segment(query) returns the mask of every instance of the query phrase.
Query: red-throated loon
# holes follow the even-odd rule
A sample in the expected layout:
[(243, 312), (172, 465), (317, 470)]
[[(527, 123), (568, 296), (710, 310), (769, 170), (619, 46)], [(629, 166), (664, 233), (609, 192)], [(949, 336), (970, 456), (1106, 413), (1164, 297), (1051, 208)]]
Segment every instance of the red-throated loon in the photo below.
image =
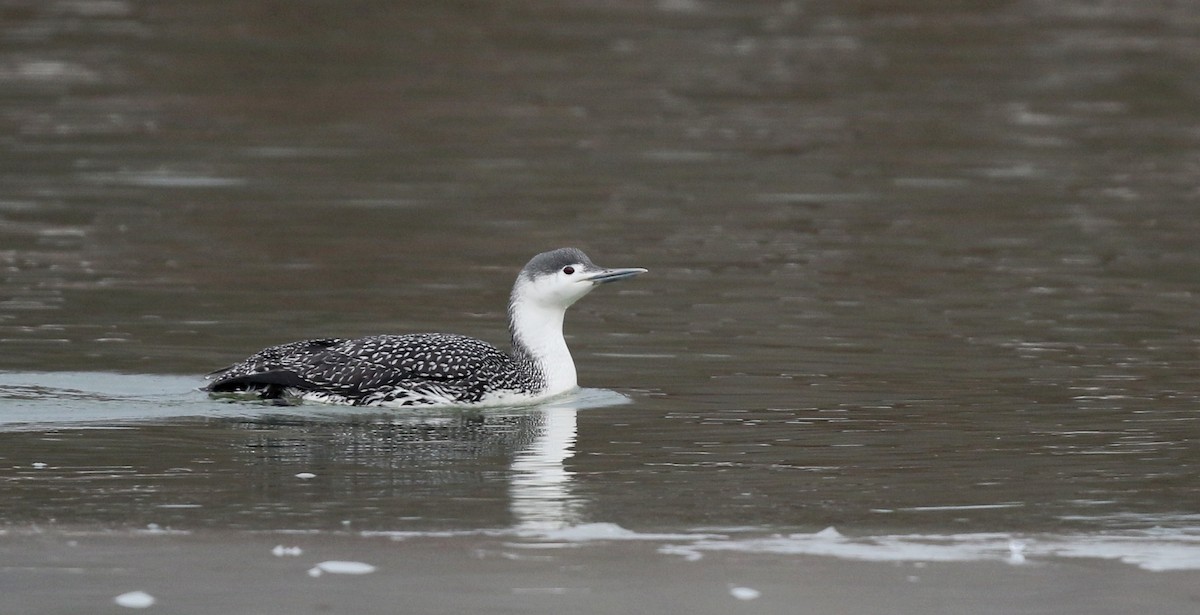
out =
[(600, 268), (576, 248), (562, 248), (534, 256), (520, 272), (513, 287), (508, 307), (512, 349), (506, 353), (483, 341), (466, 336), (440, 333), (371, 336), (354, 339), (331, 338), (308, 340), (269, 347), (236, 364), (209, 374), (208, 392), (251, 392), (263, 398), (297, 397), (306, 400), (355, 405), (401, 406), (507, 403), (526, 403), (566, 392), (577, 386), (576, 368), (562, 333), (565, 311), (597, 285), (629, 278), (647, 271), (641, 268)]

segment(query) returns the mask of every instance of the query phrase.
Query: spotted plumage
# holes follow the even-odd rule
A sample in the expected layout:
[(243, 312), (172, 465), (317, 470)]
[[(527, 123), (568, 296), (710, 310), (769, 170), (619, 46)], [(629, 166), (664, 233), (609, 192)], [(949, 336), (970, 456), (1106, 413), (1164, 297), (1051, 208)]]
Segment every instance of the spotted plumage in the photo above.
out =
[(266, 348), (240, 362), (211, 374), (207, 390), (214, 393), (247, 392), (269, 399), (292, 397), (329, 403), (392, 406), (481, 404), (531, 401), (570, 390), (576, 386), (575, 366), (562, 336), (562, 320), (567, 308), (597, 285), (643, 273), (644, 269), (603, 269), (594, 265), (583, 252), (570, 247), (536, 255), (519, 273), (508, 305), (513, 349), (506, 353), (486, 342), (461, 335), (434, 333), (372, 336), (354, 339), (333, 338), (306, 340)]

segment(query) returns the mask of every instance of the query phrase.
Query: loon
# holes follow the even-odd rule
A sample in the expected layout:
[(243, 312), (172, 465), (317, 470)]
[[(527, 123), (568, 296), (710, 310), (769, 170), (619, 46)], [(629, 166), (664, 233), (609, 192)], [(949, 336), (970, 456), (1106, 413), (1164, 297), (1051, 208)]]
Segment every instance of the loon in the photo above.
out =
[(570, 391), (577, 386), (576, 368), (562, 333), (565, 310), (598, 285), (629, 278), (648, 271), (642, 268), (603, 268), (596, 265), (578, 248), (562, 248), (535, 255), (521, 270), (512, 289), (508, 309), (511, 350), (507, 353), (484, 341), (461, 335), (438, 333), (369, 336), (355, 339), (330, 338), (305, 340), (269, 347), (235, 364), (209, 374), (205, 390), (211, 393), (249, 393), (271, 400), (291, 398), (337, 404), (386, 407), (528, 403)]

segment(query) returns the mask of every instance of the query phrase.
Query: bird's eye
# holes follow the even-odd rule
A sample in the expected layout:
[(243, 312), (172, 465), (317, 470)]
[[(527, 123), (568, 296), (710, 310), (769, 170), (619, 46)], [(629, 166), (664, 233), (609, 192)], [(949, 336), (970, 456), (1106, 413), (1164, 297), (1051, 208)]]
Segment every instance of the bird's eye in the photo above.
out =
[(571, 275), (575, 272), (575, 269), (571, 266), (566, 266), (562, 270), (564, 274)]

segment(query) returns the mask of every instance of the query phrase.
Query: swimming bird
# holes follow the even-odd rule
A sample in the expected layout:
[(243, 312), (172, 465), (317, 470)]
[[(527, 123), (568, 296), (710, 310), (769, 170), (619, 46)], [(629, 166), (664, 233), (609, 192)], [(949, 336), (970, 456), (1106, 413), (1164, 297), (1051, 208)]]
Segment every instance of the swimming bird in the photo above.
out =
[(473, 405), (526, 403), (564, 393), (577, 387), (577, 371), (563, 335), (565, 310), (600, 284), (626, 279), (647, 271), (642, 268), (603, 268), (596, 265), (578, 248), (562, 248), (535, 255), (521, 270), (512, 289), (508, 309), (511, 348), (507, 353), (484, 341), (461, 335), (438, 333), (369, 336), (355, 339), (330, 338), (305, 340), (269, 347), (233, 365), (211, 373), (205, 390), (214, 393), (253, 393), (264, 399), (299, 398), (304, 400), (361, 406)]

